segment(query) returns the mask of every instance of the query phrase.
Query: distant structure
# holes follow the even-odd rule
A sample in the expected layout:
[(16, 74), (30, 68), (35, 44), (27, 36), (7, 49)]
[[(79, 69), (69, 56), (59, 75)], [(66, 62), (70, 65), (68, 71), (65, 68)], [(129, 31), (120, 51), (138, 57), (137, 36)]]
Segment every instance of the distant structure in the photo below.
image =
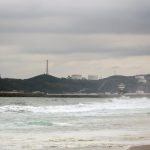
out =
[(88, 80), (98, 80), (98, 75), (88, 75)]
[(82, 80), (87, 80), (87, 78), (86, 77), (82, 77)]
[(141, 94), (145, 93), (145, 89), (146, 89), (147, 82), (144, 76), (140, 75), (136, 75), (138, 76), (135, 76), (136, 81), (137, 79), (138, 84), (136, 93)]
[(48, 60), (46, 60), (46, 75), (50, 74), (49, 73), (48, 66)]
[(118, 93), (120, 94), (124, 94), (125, 93), (125, 89), (126, 87), (124, 83), (120, 83), (118, 86)]
[(140, 75), (135, 76), (136, 80), (137, 78), (138, 83), (146, 83), (147, 82), (144, 76)]
[(81, 80), (82, 79), (82, 75), (81, 75), (73, 74), (75, 75), (71, 75), (71, 79), (76, 80)]

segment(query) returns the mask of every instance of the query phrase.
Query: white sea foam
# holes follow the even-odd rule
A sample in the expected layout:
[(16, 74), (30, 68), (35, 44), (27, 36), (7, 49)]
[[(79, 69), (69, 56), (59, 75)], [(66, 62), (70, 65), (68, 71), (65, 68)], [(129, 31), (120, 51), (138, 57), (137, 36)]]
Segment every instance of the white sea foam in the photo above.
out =
[(53, 125), (58, 126), (65, 126), (68, 127), (73, 125), (71, 123), (59, 122), (52, 122)]
[(12, 112), (16, 112), (20, 113), (24, 112), (41, 113), (81, 113), (90, 112), (94, 113), (99, 112), (97, 113), (105, 112), (121, 110), (138, 110), (146, 109), (150, 108), (150, 99), (146, 98), (136, 98), (132, 99), (128, 98), (114, 98), (101, 102), (103, 101), (98, 102), (82, 103), (71, 105), (58, 105), (40, 106), (37, 107), (33, 106), (29, 106), (11, 105), (0, 106), (0, 111), (1, 113)]
[[(59, 149), (74, 148), (79, 149), (85, 147), (91, 148), (92, 150), (96, 146), (101, 149), (108, 149), (117, 150), (117, 148), (122, 149), (124, 145), (126, 146), (139, 144), (144, 145), (148, 144), (150, 140), (150, 132), (149, 128), (150, 124), (150, 99), (146, 98), (127, 98), (123, 97), (125, 98), (97, 99), (90, 98), (84, 99), (73, 99), (69, 98), (64, 100), (60, 98), (56, 101), (52, 99), (37, 98), (8, 98), (8, 101), (5, 101), (5, 99), (1, 98), (0, 115), (0, 129), (1, 149), (9, 149), (13, 150), (20, 149), (26, 150), (31, 149), (41, 149), (45, 150), (50, 149)], [(17, 103), (21, 101), (22, 103)]]

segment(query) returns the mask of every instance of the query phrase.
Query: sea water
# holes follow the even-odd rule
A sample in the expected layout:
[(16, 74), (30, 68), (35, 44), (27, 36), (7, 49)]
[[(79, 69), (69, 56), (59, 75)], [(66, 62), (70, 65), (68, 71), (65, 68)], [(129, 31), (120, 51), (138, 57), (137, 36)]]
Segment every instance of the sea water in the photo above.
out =
[(117, 98), (48, 98), (6, 98), (0, 97), (0, 150), (37, 150), (82, 149), (93, 149), (99, 148), (100, 150), (111, 149), (119, 150), (128, 148), (131, 145), (150, 144), (150, 98), (131, 98), (127, 97)]

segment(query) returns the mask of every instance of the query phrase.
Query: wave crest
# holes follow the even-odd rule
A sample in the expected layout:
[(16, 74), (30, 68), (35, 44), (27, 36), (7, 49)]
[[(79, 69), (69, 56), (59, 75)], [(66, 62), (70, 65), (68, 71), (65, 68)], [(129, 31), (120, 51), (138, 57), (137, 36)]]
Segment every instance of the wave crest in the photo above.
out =
[(76, 113), (95, 112), (104, 112), (116, 110), (126, 110), (145, 109), (150, 108), (150, 99), (146, 98), (133, 98), (135, 99), (127, 98), (115, 98), (111, 99), (107, 99), (106, 101), (93, 102), (87, 103), (82, 103), (71, 105), (58, 105), (40, 106), (37, 107), (33, 106), (29, 106), (11, 105), (0, 106), (0, 111), (1, 113), (8, 112), (13, 112), (22, 113), (26, 112), (39, 113)]

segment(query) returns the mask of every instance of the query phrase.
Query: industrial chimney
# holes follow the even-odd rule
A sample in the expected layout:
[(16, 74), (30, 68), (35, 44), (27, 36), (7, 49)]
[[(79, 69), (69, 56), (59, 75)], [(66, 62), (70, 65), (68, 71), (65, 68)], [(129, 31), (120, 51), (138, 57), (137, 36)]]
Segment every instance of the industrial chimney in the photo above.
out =
[(46, 75), (48, 75), (49, 74), (48, 69), (48, 60), (46, 60)]

